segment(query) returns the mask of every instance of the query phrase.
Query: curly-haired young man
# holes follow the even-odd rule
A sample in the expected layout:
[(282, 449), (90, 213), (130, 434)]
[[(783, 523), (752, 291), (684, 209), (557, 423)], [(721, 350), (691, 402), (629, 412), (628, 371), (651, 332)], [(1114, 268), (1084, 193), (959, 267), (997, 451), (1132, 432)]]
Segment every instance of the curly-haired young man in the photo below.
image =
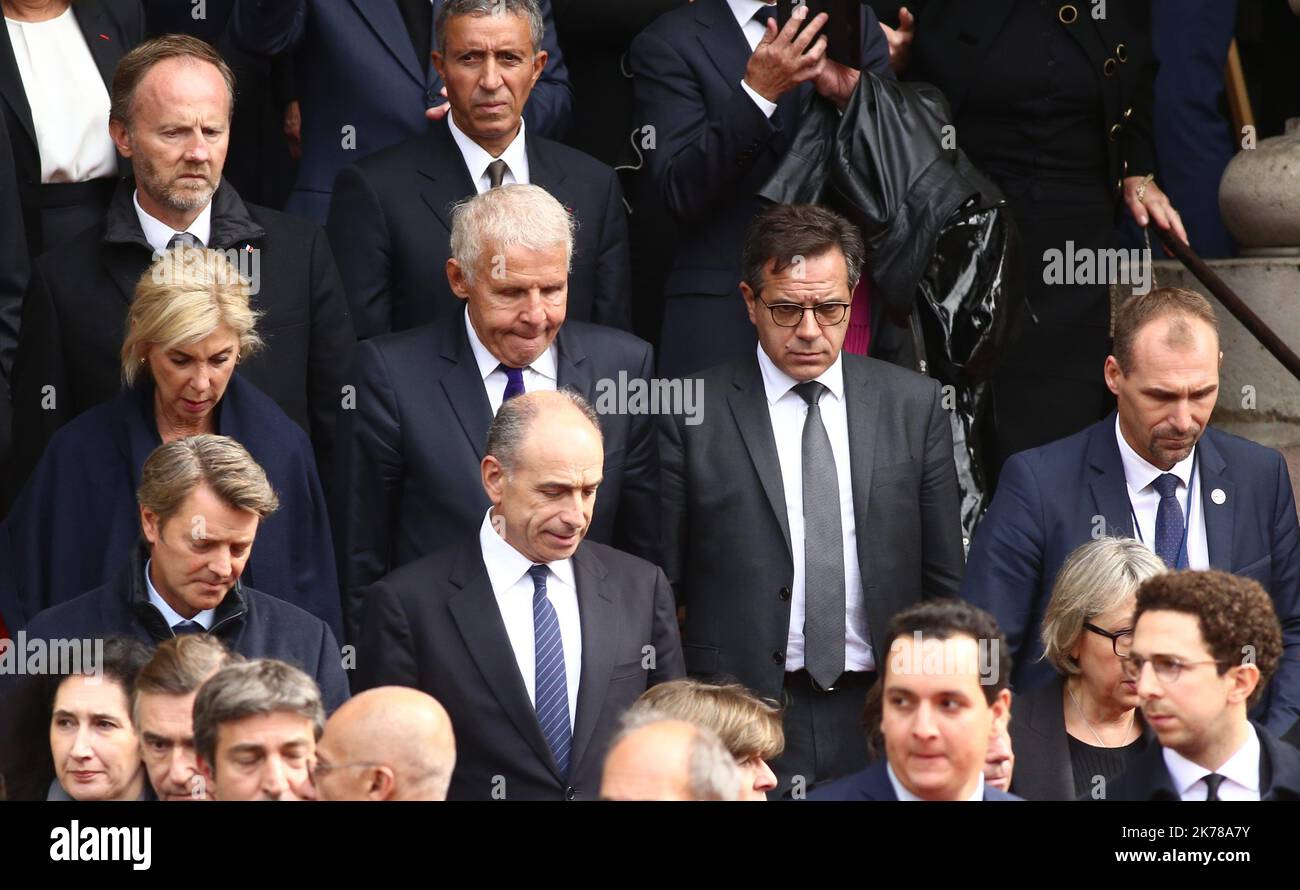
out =
[(1113, 800), (1233, 800), (1300, 799), (1300, 753), (1248, 719), (1248, 709), (1260, 700), (1283, 655), (1281, 629), (1270, 598), (1254, 580), (1217, 571), (1184, 571), (1154, 576), (1138, 590), (1131, 656), (1122, 663), (1127, 677), (1136, 682), (1144, 718), (1159, 738), (1103, 795)]

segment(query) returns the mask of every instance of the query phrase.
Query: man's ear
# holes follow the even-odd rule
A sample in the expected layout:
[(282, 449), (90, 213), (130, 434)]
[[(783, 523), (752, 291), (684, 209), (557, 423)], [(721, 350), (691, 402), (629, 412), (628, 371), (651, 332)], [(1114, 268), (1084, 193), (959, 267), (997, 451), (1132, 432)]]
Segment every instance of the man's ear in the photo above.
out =
[(131, 159), (133, 152), (129, 132), (125, 124), (121, 120), (109, 119), (109, 130), (110, 136), (119, 154), (126, 158)]
[(205, 783), (210, 796), (215, 800), (215, 770), (213, 766), (207, 762), (203, 755), (196, 753), (196, 765)]
[(1115, 357), (1111, 355), (1106, 358), (1104, 366), (1104, 377), (1107, 387), (1114, 395), (1118, 395), (1120, 381), (1124, 374)]
[(1011, 714), (1011, 706), (1012, 702), (1010, 689), (1002, 688), (990, 706), (993, 712), (993, 722), (992, 737), (1007, 731)]
[(1234, 675), (1232, 687), (1229, 692), (1229, 701), (1234, 704), (1248, 701), (1260, 682), (1261, 674), (1257, 664), (1253, 662), (1245, 662), (1233, 668)]
[(533, 73), (530, 85), (530, 90), (537, 84), (548, 60), (549, 56), (547, 50), (540, 50), (534, 54), (533, 69)]
[(371, 800), (386, 801), (393, 799), (396, 789), (396, 783), (394, 774), (391, 768), (385, 765), (381, 765), (370, 770), (370, 780), (367, 792), (367, 798)]
[(483, 458), (481, 465), (481, 477), (483, 486), (493, 505), (500, 505), (502, 492), (505, 482), (505, 470), (501, 463), (494, 455), (488, 455)]
[(445, 84), (447, 80), (445, 72), (445, 58), (443, 54), (437, 50), (431, 51), (431, 59), (437, 73), (441, 81)]
[(160, 516), (142, 505), (139, 509), (142, 533), (150, 545), (156, 545), (161, 538), (161, 525)]
[(448, 259), (445, 268), (449, 284), (454, 294), (459, 298), (467, 301), (470, 295), (470, 290), (467, 275), (458, 260), (453, 257)]
[(746, 307), (749, 319), (756, 328), (758, 324), (756, 314), (756, 296), (747, 282), (740, 282), (740, 289), (746, 303)]

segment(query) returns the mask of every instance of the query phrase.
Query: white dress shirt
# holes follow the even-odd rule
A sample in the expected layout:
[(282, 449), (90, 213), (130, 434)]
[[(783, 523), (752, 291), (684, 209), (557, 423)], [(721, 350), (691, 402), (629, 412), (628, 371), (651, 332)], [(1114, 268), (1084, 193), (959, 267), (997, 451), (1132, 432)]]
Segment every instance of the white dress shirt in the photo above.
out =
[[(1137, 533), (1143, 543), (1154, 552), (1156, 518), (1161, 497), (1153, 486), (1154, 481), (1165, 472), (1156, 467), (1137, 454), (1124, 437), (1117, 416), (1115, 430), (1124, 470), (1128, 497), (1137, 521)], [(1199, 469), (1196, 473), (1197, 479), (1192, 478), (1196, 452), (1195, 447), (1190, 455), (1168, 471), (1179, 479), (1175, 495), (1183, 512), (1187, 542), (1188, 568), (1200, 570), (1210, 568), (1204, 519), (1205, 499), (1199, 480)]]
[[(762, 7), (768, 4), (763, 0), (727, 0), (728, 5), (741, 28), (752, 53), (756, 48), (764, 35), (765, 27), (753, 19), (754, 14)], [(759, 94), (742, 80), (742, 87), (768, 119), (776, 112), (777, 104), (768, 100)]]
[[(168, 225), (152, 216), (138, 202), (138, 188), (133, 195), (133, 204), (145, 238), (156, 254), (164, 252), (169, 242), (178, 232)], [(200, 241), (204, 246), (208, 246), (211, 233), (211, 223), (212, 203), (211, 199), (186, 230)]]
[(491, 188), (488, 166), (495, 160), (503, 160), (507, 166), (501, 185), (530, 183), (528, 162), (526, 150), (526, 125), (521, 118), (519, 131), (514, 139), (498, 158), (491, 155), (456, 126), (453, 111), (447, 117), (452, 137), (462, 156), (479, 195)]
[(117, 153), (108, 130), (110, 97), (70, 5), (60, 16), (39, 23), (5, 19), (13, 54), (32, 116), (40, 160), (42, 183), (81, 182), (117, 174)]
[[(508, 380), (505, 371), (501, 369), (501, 363), (480, 340), (465, 310), (465, 322), (468, 339), (480, 372), (494, 417), (500, 408)], [(544, 390), (553, 391), (558, 389), (556, 347), (553, 343), (532, 363), (524, 368), (522, 374), (525, 392)]]
[[(757, 350), (781, 470), (794, 567), (790, 620), (786, 650), (785, 671), (795, 671), (804, 667), (805, 575), (804, 529), (802, 482), (802, 433), (809, 406), (794, 389), (798, 381), (776, 367), (760, 345)], [(846, 671), (874, 671), (875, 663), (870, 644), (856, 540), (847, 416), (841, 355), (817, 380), (827, 388), (818, 405), (835, 460), (839, 489), (845, 585)]]
[[(898, 779), (891, 765), (887, 763), (887, 774), (890, 782), (899, 801), (923, 801), (923, 799), (907, 790)], [(983, 801), (985, 784), (982, 772), (978, 778), (976, 789), (968, 801)]]
[(151, 559), (146, 561), (144, 570), (148, 596), (150, 603), (156, 607), (161, 613), (168, 626), (173, 628), (178, 624), (187, 620), (191, 620), (199, 624), (206, 630), (210, 630), (214, 622), (215, 609), (204, 610), (198, 613), (191, 619), (186, 619), (172, 608), (161, 596), (153, 585), (150, 573)]
[(1219, 769), (1213, 771), (1191, 761), (1169, 748), (1162, 748), (1164, 760), (1175, 789), (1183, 801), (1206, 801), (1209, 789), (1203, 778), (1211, 772), (1224, 776), (1224, 781), (1219, 785), (1218, 794), (1221, 800), (1257, 801), (1261, 800), (1260, 773), (1261, 746), (1254, 726), (1248, 724), (1249, 733), (1244, 743)]
[[(492, 512), (489, 508), (480, 530), (481, 550), (491, 586), (512, 647), (515, 659), (531, 702), (535, 705), (536, 661), (533, 609), (534, 585), (529, 570), (534, 564), (498, 534), (492, 524)], [(571, 733), (576, 719), (576, 705), (581, 672), (582, 637), (575, 580), (571, 560), (548, 563), (547, 598), (556, 612), (564, 651), (570, 727)]]

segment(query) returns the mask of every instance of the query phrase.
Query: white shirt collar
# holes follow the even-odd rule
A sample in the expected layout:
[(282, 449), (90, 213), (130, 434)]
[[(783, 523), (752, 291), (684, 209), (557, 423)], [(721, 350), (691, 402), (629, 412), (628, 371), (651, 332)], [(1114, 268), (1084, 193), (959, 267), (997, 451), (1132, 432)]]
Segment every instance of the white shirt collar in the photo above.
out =
[[(763, 379), (766, 394), (769, 404), (774, 404), (786, 395), (800, 382), (777, 367), (760, 344), (757, 348), (758, 361)], [(842, 350), (836, 357), (835, 361), (816, 380), (824, 385), (837, 400), (842, 400), (844, 392)]]
[[(508, 590), (526, 576), (534, 563), (498, 534), (493, 525), (492, 508), (489, 508), (480, 529), (480, 542), (484, 561), (493, 590), (499, 592)], [(558, 580), (576, 590), (575, 578), (570, 558), (549, 563), (548, 567)]]
[[(145, 239), (157, 254), (165, 251), (170, 240), (177, 232), (166, 224), (158, 220), (146, 212), (138, 201), (138, 188), (133, 194), (133, 202)], [(200, 213), (186, 230), (206, 246), (210, 246), (212, 201), (210, 200)]]
[[(1247, 723), (1249, 731), (1241, 747), (1220, 767), (1213, 771), (1230, 781), (1253, 792), (1260, 793), (1260, 766), (1261, 746), (1254, 725)], [(1163, 758), (1176, 791), (1181, 798), (1196, 783), (1204, 779), (1211, 770), (1186, 758), (1168, 747), (1162, 749)]]
[[(886, 761), (887, 774), (890, 782), (899, 801), (922, 801), (923, 799), (912, 793), (905, 788), (897, 777), (890, 764)], [(969, 801), (984, 801), (984, 780), (982, 772), (979, 776), (976, 788)]]
[(753, 17), (760, 8), (767, 4), (762, 0), (726, 0), (733, 15), (742, 29)]
[[(456, 125), (453, 112), (448, 114), (447, 119), (452, 137), (464, 160), (472, 181), (478, 190), (486, 176), (488, 166), (498, 158), (490, 154)], [(519, 132), (499, 158), (507, 164), (508, 170), (515, 182), (525, 183), (529, 182), (526, 146), (526, 125), (521, 116)]]
[(215, 610), (211, 609), (202, 611), (197, 614), (191, 619), (186, 619), (177, 612), (163, 599), (154, 586), (150, 574), (151, 558), (145, 564), (144, 571), (149, 601), (160, 611), (169, 627), (173, 627), (182, 622), (189, 620), (197, 622), (206, 630), (210, 630), (214, 622)]
[[(486, 380), (489, 375), (498, 369), (502, 362), (492, 354), (479, 338), (468, 316), (468, 308), (465, 312), (465, 323), (468, 339), (482, 379)], [(556, 342), (553, 340), (550, 346), (531, 363), (527, 367), (549, 380), (557, 381), (557, 373)]]
[[(1144, 490), (1156, 479), (1165, 472), (1152, 464), (1138, 454), (1127, 441), (1122, 432), (1117, 414), (1115, 430), (1126, 480), (1130, 488), (1135, 492)], [(1195, 446), (1190, 454), (1167, 471), (1178, 477), (1184, 487), (1188, 487), (1190, 483), (1196, 450)]]

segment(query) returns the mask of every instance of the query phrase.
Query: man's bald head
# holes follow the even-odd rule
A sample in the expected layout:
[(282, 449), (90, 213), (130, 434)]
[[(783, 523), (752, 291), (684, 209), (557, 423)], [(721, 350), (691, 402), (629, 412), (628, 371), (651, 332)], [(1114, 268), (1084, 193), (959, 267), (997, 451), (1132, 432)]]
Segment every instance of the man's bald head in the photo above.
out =
[(444, 800), (455, 763), (455, 742), (450, 717), (440, 703), (426, 693), (406, 687), (382, 687), (359, 693), (339, 708), (329, 720), (317, 747), (317, 792), (321, 800)]
[(625, 727), (615, 739), (605, 760), (600, 797), (609, 800), (738, 800), (740, 795), (742, 778), (734, 759), (713, 732), (706, 728), (651, 712), (631, 714), (625, 721)]

